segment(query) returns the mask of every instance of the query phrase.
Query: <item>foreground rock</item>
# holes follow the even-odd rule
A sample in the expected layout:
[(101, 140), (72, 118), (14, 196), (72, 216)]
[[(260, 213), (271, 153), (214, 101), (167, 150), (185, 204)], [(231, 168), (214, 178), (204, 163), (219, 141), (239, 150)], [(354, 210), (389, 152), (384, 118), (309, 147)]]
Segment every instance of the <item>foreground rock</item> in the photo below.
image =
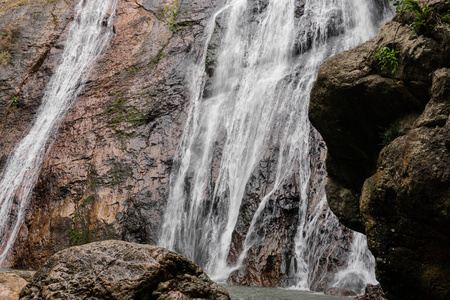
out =
[(14, 300), (19, 299), (20, 292), (24, 287), (31, 279), (35, 272), (31, 271), (21, 271), (15, 270), (1, 271), (0, 269), (0, 299), (5, 300)]
[[(450, 238), (448, 229), (450, 225), (450, 119), (450, 23), (443, 17), (450, 9), (450, 1), (418, 1), (423, 5), (431, 5), (433, 12), (429, 20), (428, 31), (415, 33), (412, 26), (415, 15), (406, 13), (397, 16), (382, 28), (379, 36), (356, 48), (336, 56), (324, 63), (311, 95), (310, 118), (325, 140), (329, 150), (327, 161), (328, 176), (326, 190), (330, 206), (344, 224), (367, 234), (369, 246), (377, 261), (377, 277), (389, 299), (450, 299)], [(398, 51), (398, 70), (393, 74), (389, 68), (381, 70), (375, 55), (380, 47), (386, 46)]]
[(368, 284), (365, 291), (365, 294), (354, 298), (356, 299), (354, 300), (386, 300), (386, 297), (380, 285), (379, 284), (377, 285)]
[(47, 262), (35, 275), (32, 280), (21, 293), (21, 299), (162, 299), (218, 299), (223, 300), (230, 299), (226, 290), (209, 279), (199, 266), (180, 255), (165, 249), (158, 247), (118, 241), (103, 241), (67, 249), (52, 256)]

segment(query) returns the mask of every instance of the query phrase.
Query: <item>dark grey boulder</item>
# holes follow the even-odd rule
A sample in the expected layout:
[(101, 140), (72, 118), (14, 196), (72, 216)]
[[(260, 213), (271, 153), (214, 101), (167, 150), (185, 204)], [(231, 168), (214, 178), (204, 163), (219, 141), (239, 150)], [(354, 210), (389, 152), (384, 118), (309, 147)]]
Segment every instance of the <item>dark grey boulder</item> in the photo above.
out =
[(216, 299), (225, 300), (230, 299), (226, 290), (214, 282), (204, 273), (200, 267), (181, 255), (159, 247), (119, 241), (103, 241), (70, 248), (59, 252), (52, 256), (47, 262), (35, 275), (32, 280), (21, 292), (20, 299), (156, 299)]

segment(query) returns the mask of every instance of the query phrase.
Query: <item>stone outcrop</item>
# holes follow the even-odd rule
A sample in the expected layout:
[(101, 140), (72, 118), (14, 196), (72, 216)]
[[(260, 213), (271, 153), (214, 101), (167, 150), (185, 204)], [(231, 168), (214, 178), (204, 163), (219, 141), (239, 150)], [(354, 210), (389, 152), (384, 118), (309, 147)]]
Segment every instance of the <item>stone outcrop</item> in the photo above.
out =
[(31, 279), (35, 272), (31, 271), (7, 270), (0, 270), (0, 299), (5, 300), (15, 300), (19, 299), (19, 295), (21, 291), (25, 286)]
[[(51, 141), (27, 215), (11, 254), (10, 264), (16, 267), (37, 268), (52, 254), (73, 245), (112, 238), (143, 243), (156, 243), (159, 226), (168, 191), (168, 175), (184, 127), (190, 91), (188, 84), (189, 66), (198, 59), (203, 49), (203, 31), (212, 12), (217, 5), (214, 0), (195, 1), (130, 1), (120, 0), (114, 20), (115, 35), (106, 53), (97, 61), (82, 94), (62, 122), (58, 136)], [(43, 88), (57, 65), (63, 46), (68, 23), (73, 16), (75, 1), (48, 1), (44, 4), (37, 2), (3, 6), (0, 17), (0, 31), (10, 24), (17, 24), (11, 60), (2, 67), (2, 112), (0, 122), (1, 167), (10, 151), (25, 133), (41, 100)]]
[[(450, 25), (447, 17), (450, 6), (449, 1), (419, 1), (422, 6), (428, 5), (432, 8), (426, 21), (428, 26), (414, 30), (415, 15), (411, 12), (399, 14), (382, 28), (378, 36), (362, 45), (327, 60), (321, 68), (318, 79), (313, 89), (310, 110), (311, 121), (322, 135), (328, 146), (326, 191), (330, 206), (344, 224), (367, 234), (370, 249), (377, 259), (377, 277), (389, 299), (448, 299), (450, 295), (450, 242), (449, 238), (450, 174)], [(375, 55), (385, 46), (398, 51), (398, 68), (395, 73), (389, 66), (382, 70)]]
[(198, 265), (180, 255), (160, 247), (117, 241), (103, 241), (70, 248), (57, 253), (50, 258), (47, 262), (34, 276), (30, 282), (21, 292), (20, 299), (140, 299), (177, 300), (200, 299), (210, 299), (225, 300), (230, 299), (228, 293), (224, 288), (211, 281)]

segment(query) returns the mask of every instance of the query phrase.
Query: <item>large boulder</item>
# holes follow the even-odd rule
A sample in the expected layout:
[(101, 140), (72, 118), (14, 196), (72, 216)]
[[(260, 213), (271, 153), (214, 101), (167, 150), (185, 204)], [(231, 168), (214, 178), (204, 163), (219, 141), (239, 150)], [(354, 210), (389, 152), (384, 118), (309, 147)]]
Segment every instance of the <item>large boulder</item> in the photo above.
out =
[[(389, 299), (450, 299), (450, 239), (449, 235), (450, 179), (450, 22), (444, 17), (450, 9), (450, 1), (419, 1), (423, 7), (427, 4), (433, 7), (427, 32), (415, 32), (412, 25), (415, 19), (411, 12), (398, 15), (384, 26), (378, 36), (362, 45), (329, 59), (321, 68), (311, 95), (310, 116), (313, 125), (319, 130), (328, 146), (326, 191), (330, 206), (344, 224), (367, 234), (370, 249), (377, 259), (377, 277)], [(398, 69), (393, 74), (390, 68), (381, 69), (375, 54), (384, 46), (398, 51)]]
[(50, 258), (47, 262), (35, 275), (30, 283), (22, 290), (20, 299), (156, 299), (160, 300), (167, 299), (177, 300), (196, 299), (218, 299), (223, 300), (230, 299), (227, 290), (210, 280), (198, 265), (178, 254), (160, 247), (117, 241), (103, 241), (70, 248), (57, 253)]

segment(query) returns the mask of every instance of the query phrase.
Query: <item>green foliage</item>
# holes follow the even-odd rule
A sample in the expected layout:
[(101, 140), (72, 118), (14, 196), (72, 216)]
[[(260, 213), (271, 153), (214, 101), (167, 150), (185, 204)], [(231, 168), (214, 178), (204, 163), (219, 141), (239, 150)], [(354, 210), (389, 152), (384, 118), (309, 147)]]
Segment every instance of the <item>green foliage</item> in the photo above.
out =
[(172, 5), (168, 5), (165, 9), (163, 13), (163, 16), (168, 16), (168, 21), (167, 19), (168, 26), (171, 32), (176, 31), (175, 22), (178, 16), (180, 7), (179, 0), (178, 0)]
[(125, 70), (125, 72), (130, 73), (134, 73), (140, 70), (143, 67), (139, 67), (132, 65), (134, 66), (127, 67), (123, 70)]
[(11, 53), (8, 52), (10, 51), (0, 51), (0, 66), (2, 67), (6, 66), (9, 62), (11, 58)]
[(143, 111), (135, 107), (130, 105), (125, 105), (128, 99), (124, 97), (122, 93), (116, 93), (115, 96), (115, 101), (113, 106), (105, 110), (104, 114), (108, 114), (112, 115), (110, 120), (108, 123), (109, 127), (113, 129), (115, 134), (120, 140), (123, 150), (125, 146), (125, 138), (133, 137), (135, 133), (135, 128), (148, 123), (147, 117)]
[(412, 25), (417, 34), (420, 34), (423, 30), (427, 31), (429, 30), (427, 22), (431, 11), (429, 6), (422, 8), (419, 3), (415, 0), (389, 0), (389, 2), (393, 2), (393, 4), (396, 8), (396, 13), (408, 12), (412, 11), (416, 17), (416, 21)]
[(381, 144), (383, 146), (385, 146), (392, 142), (393, 140), (402, 135), (400, 128), (398, 124), (393, 124), (383, 130), (382, 131), (380, 134)]
[(397, 55), (401, 52), (389, 47), (381, 47), (377, 49), (378, 53), (375, 56), (377, 59), (382, 71), (386, 67), (391, 69), (391, 73), (394, 74), (396, 73), (398, 66), (398, 59)]
[(442, 17), (441, 18), (442, 22), (450, 23), (450, 11), (448, 11), (440, 16)]
[(17, 45), (16, 39), (18, 34), (17, 30), (15, 29), (10, 25), (9, 25), (0, 32), (0, 67), (3, 67), (7, 65), (11, 59), (12, 55), (11, 54), (12, 49)]
[(132, 175), (132, 169), (129, 165), (125, 165), (120, 163), (115, 163), (112, 168), (110, 173), (112, 178), (111, 182), (111, 186), (116, 186), (123, 182)]
[(13, 98), (12, 96), (11, 103), (11, 107), (15, 108), (19, 107), (19, 103), (20, 105), (19, 101), (18, 96), (14, 96)]

